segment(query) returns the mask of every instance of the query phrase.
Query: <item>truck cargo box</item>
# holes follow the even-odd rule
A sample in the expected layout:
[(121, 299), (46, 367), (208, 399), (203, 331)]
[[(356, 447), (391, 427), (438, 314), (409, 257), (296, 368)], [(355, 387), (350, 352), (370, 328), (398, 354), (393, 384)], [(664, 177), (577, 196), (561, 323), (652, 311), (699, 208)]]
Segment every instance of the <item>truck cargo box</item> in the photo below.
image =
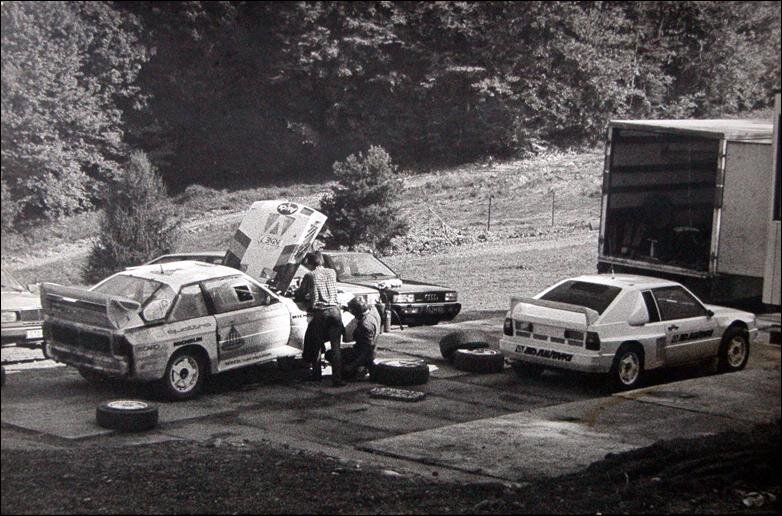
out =
[(608, 131), (603, 182), (598, 270), (639, 273), (682, 281), (711, 302), (758, 298), (762, 294), (770, 197), (769, 189), (773, 187), (772, 166), (772, 125), (769, 121), (747, 120), (629, 120), (611, 121)]

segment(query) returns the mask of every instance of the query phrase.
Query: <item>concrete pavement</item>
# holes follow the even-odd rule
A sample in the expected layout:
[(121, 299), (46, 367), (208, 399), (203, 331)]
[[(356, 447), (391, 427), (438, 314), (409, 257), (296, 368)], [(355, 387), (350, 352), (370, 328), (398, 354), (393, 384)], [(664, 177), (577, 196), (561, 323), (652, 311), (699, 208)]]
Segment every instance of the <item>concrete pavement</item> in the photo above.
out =
[(577, 471), (608, 454), (645, 446), (658, 440), (705, 435), (726, 430), (741, 430), (780, 417), (780, 347), (766, 344), (754, 345), (747, 370), (715, 376), (692, 370), (668, 372), (647, 388), (610, 397), (578, 375), (547, 372), (539, 379), (519, 379), (508, 369), (499, 374), (479, 375), (456, 370), (439, 355), (438, 338), (455, 329), (478, 328), (500, 335), (502, 318), (397, 330), (383, 336), (378, 344), (379, 358), (418, 356), (437, 366), (428, 383), (414, 388), (428, 394), (422, 402), (412, 403), (369, 398), (368, 391), (377, 384), (364, 382), (333, 390), (327, 382), (315, 383), (303, 382), (303, 371), (283, 373), (275, 368), (251, 368), (214, 378), (201, 398), (183, 403), (159, 402), (160, 426), (144, 434), (114, 434), (95, 425), (95, 406), (103, 400), (122, 397), (151, 398), (144, 387), (120, 385), (93, 386), (84, 382), (72, 367), (14, 371), (2, 392), (2, 448), (43, 448), (80, 446), (84, 442), (114, 446), (184, 439), (232, 446), (275, 445), (416, 474), (434, 475), (443, 480), (490, 480), (519, 481)]

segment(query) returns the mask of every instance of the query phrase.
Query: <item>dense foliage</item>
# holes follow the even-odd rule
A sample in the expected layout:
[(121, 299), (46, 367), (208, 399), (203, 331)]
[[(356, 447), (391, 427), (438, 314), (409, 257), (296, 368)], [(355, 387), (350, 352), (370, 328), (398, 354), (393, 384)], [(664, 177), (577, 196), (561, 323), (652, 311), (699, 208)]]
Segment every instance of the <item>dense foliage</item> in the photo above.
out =
[(136, 81), (141, 65), (146, 59), (146, 50), (138, 39), (141, 29), (135, 16), (124, 14), (105, 2), (2, 2), (2, 173), (20, 201), (26, 215), (55, 217), (91, 208), (99, 193), (99, 185), (117, 173), (128, 152), (124, 139), (126, 127), (122, 112), (140, 101), (140, 93)]
[(554, 145), (566, 146), (600, 140), (609, 118), (663, 118), (728, 116), (768, 107), (780, 75), (780, 6), (778, 2), (661, 1), (635, 2), (190, 2), (2, 3), (2, 174), (26, 214), (57, 214), (89, 208), (95, 199), (95, 179), (105, 180), (118, 170), (130, 147), (146, 150), (169, 186), (178, 192), (194, 182), (221, 187), (241, 187), (327, 175), (333, 162), (372, 145), (381, 145), (403, 167), (465, 162), (486, 156), (505, 157)]
[(99, 239), (94, 243), (83, 274), (84, 280), (89, 283), (94, 283), (126, 267), (138, 265), (172, 250), (178, 234), (178, 221), (172, 205), (167, 196), (165, 185), (144, 153), (136, 151), (131, 154), (128, 166), (124, 169), (105, 191), (105, 206), (100, 225)]
[(343, 247), (354, 249), (361, 244), (377, 250), (383, 250), (389, 246), (392, 238), (403, 235), (407, 229), (407, 225), (399, 210), (399, 203), (404, 182), (397, 176), (397, 167), (393, 165), (391, 158), (385, 150), (377, 146), (371, 146), (365, 156), (361, 151), (356, 155), (352, 154), (343, 162), (335, 162), (333, 170), (338, 182), (332, 189), (331, 193), (321, 201), (321, 209), (328, 217), (326, 243), (327, 247), (336, 249)]

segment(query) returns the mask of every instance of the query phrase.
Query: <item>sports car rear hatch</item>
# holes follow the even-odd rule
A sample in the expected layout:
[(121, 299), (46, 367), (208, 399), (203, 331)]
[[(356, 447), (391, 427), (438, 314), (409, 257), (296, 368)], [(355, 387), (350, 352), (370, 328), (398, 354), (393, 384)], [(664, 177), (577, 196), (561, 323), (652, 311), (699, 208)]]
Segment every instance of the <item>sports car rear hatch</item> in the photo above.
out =
[(43, 283), (40, 288), (41, 302), (45, 316), (112, 330), (120, 329), (132, 318), (137, 314), (140, 309), (139, 303), (127, 298), (77, 288), (58, 285), (50, 283)]
[(285, 292), (290, 284), (302, 260), (326, 221), (327, 217), (318, 211), (303, 205), (283, 200), (268, 200), (253, 203), (242, 220), (229, 247), (224, 261), (225, 265), (241, 270), (262, 282), (266, 282), (280, 292)]
[(533, 336), (537, 335), (559, 339), (572, 339), (571, 335), (566, 334), (567, 330), (582, 332), (581, 336), (575, 335), (576, 340), (583, 340), (583, 332), (600, 317), (598, 312), (586, 307), (565, 303), (529, 298), (511, 297), (511, 316), (514, 322), (514, 328), (517, 334), (521, 331), (529, 333)]

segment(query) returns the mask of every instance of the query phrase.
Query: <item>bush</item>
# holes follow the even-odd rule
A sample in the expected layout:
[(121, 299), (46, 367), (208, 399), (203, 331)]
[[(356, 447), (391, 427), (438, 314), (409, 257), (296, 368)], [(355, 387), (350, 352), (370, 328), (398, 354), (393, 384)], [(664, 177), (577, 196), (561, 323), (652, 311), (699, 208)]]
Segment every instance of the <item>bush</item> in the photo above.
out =
[(83, 274), (85, 281), (93, 283), (128, 266), (139, 265), (157, 256), (171, 251), (177, 238), (178, 217), (176, 217), (173, 205), (167, 195), (165, 185), (143, 152), (134, 152), (130, 158), (129, 164), (116, 181), (106, 190), (104, 214), (101, 220), (99, 240), (94, 244)]
[(327, 222), (329, 234), (326, 238), (327, 246), (336, 248), (344, 246), (353, 249), (358, 245), (365, 245), (377, 250), (383, 250), (389, 246), (392, 238), (406, 234), (408, 227), (407, 221), (402, 218), (399, 208), (399, 201), (404, 182), (397, 177), (397, 168), (392, 163), (390, 156), (381, 146), (371, 146), (366, 154), (351, 155), (343, 162), (334, 162), (333, 169), (338, 181), (328, 196), (321, 201), (321, 210), (330, 218)]

